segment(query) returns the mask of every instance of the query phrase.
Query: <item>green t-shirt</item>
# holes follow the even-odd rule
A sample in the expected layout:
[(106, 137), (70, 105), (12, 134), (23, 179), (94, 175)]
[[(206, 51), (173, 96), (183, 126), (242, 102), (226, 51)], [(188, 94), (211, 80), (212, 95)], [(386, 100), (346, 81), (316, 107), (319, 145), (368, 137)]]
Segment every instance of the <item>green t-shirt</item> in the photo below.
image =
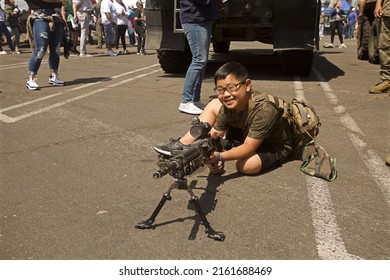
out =
[(68, 23), (69, 22), (73, 19), (73, 11), (72, 0), (64, 0), (65, 4), (66, 18)]
[(247, 137), (255, 139), (262, 140), (262, 145), (267, 144), (274, 146), (278, 150), (280, 151), (284, 158), (288, 156), (292, 150), (293, 142), (293, 128), (289, 121), (285, 118), (283, 118), (283, 110), (267, 99), (267, 95), (266, 94), (255, 91), (249, 101), (248, 107), (243, 111), (239, 113), (235, 111), (222, 106), (218, 114), (214, 128), (219, 131), (225, 131), (231, 129), (240, 129), (243, 137), (242, 141)]

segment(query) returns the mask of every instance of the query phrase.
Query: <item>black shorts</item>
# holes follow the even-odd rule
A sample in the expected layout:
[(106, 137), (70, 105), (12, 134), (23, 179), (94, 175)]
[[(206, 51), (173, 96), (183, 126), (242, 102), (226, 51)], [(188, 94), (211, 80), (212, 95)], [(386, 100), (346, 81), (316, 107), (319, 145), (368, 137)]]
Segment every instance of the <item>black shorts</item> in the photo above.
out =
[(272, 145), (262, 144), (256, 152), (259, 156), (262, 162), (262, 166), (261, 171), (264, 171), (269, 169), (279, 164), (284, 160), (284, 156), (282, 154), (279, 149)]
[[(256, 152), (259, 156), (262, 162), (262, 166), (261, 171), (264, 171), (273, 167), (282, 162), (285, 158), (280, 150), (273, 145), (269, 144), (265, 144), (263, 143)], [(245, 139), (241, 129), (237, 128), (229, 128), (226, 135), (227, 142), (224, 146), (225, 149), (228, 150), (233, 147), (237, 146), (243, 143)]]

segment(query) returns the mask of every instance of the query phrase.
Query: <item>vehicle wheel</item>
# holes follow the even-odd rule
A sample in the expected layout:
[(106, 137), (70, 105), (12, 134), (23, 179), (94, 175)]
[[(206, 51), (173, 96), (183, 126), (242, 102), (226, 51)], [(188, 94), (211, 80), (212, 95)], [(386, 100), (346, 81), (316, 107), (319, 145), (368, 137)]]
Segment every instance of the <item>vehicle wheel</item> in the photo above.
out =
[(369, 59), (368, 52), (369, 41), (371, 30), (371, 25), (367, 17), (363, 17), (362, 19), (359, 19), (358, 32), (357, 31), (358, 36), (357, 47), (357, 58), (360, 60), (367, 60)]
[(286, 51), (283, 51), (283, 67), (284, 71), (286, 74), (295, 75), (301, 75), (305, 76), (310, 74), (312, 67), (313, 60), (313, 56), (314, 54), (312, 50), (290, 50)]
[(159, 49), (158, 51), (157, 49), (157, 56), (162, 69), (166, 72), (169, 73), (181, 73), (186, 72), (191, 62), (192, 58), (191, 52), (189, 51), (183, 51), (163, 50)]
[(225, 42), (214, 42), (212, 43), (213, 47), (213, 51), (216, 53), (228, 53), (230, 48), (230, 40), (229, 42), (223, 41)]
[(369, 38), (368, 51), (368, 58), (370, 63), (375, 64), (379, 64), (379, 51), (378, 47), (380, 28), (380, 21), (379, 19), (375, 19), (372, 25), (371, 29), (371, 33)]

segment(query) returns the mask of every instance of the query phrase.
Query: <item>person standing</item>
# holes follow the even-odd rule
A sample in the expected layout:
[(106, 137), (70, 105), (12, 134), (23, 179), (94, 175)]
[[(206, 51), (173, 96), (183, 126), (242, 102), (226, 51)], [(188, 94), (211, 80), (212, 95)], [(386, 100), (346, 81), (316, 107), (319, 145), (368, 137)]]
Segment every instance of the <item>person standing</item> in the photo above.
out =
[(325, 14), (322, 12), (321, 12), (319, 20), (319, 37), (320, 39), (324, 37), (324, 32), (325, 18)]
[[(129, 20), (128, 19), (128, 11), (125, 5), (122, 1), (123, 0), (117, 0), (113, 3), (116, 11), (117, 17), (117, 28), (116, 33), (117, 31), (116, 45), (117, 53), (128, 54), (129, 52), (127, 51), (126, 44), (126, 32), (128, 29)], [(123, 46), (123, 51), (118, 51), (119, 45), (119, 40), (121, 40), (122, 48)]]
[[(59, 50), (63, 40), (64, 28), (64, 23), (61, 15), (61, 11), (63, 4), (62, 0), (39, 1), (31, 0), (25, 0), (32, 11), (28, 20), (32, 27), (32, 37), (34, 46), (28, 67), (28, 77), (26, 86), (30, 90), (35, 90), (39, 89), (36, 76), (41, 65), (42, 60), (47, 52), (47, 48), (49, 48), (49, 59), (48, 59), (50, 71), (49, 84), (56, 86), (63, 86), (64, 82), (59, 79), (58, 70), (60, 61)], [(47, 36), (42, 36), (42, 34), (47, 34)]]
[(336, 30), (338, 35), (340, 43), (339, 48), (346, 48), (346, 45), (344, 44), (343, 37), (343, 15), (345, 15), (344, 11), (343, 11), (339, 2), (338, 1), (334, 3), (334, 8), (331, 13), (330, 18), (331, 18), (330, 22), (331, 36), (331, 41), (330, 45), (329, 43), (324, 44), (325, 49), (326, 48), (334, 48), (334, 38), (336, 34)]
[(81, 53), (77, 50), (77, 46), (79, 34), (79, 27), (74, 23), (73, 6), (72, 0), (64, 0), (65, 4), (62, 8), (62, 13), (63, 19), (67, 26), (69, 30), (72, 42), (72, 45), (70, 50), (70, 54), (74, 56), (79, 56), (80, 54)]
[(117, 52), (116, 54), (112, 49), (115, 45), (116, 43), (116, 14), (114, 5), (112, 0), (102, 0), (101, 6), (101, 10), (102, 24), (103, 24), (106, 36), (106, 40), (107, 54), (109, 56), (117, 56)]
[(128, 18), (129, 22), (128, 31), (128, 35), (130, 42), (130, 46), (134, 46), (136, 42), (135, 33), (135, 21), (134, 23), (135, 12), (134, 5), (130, 5), (129, 8), (129, 13)]
[(390, 93), (390, 0), (376, 0), (376, 6), (374, 12), (375, 17), (380, 18), (381, 22), (380, 27), (379, 39), (378, 43), (380, 66), (380, 76), (381, 82), (374, 86), (369, 89), (369, 93), (373, 94)]
[(88, 54), (86, 48), (89, 32), (89, 24), (92, 11), (92, 4), (91, 0), (73, 0), (73, 5), (74, 21), (78, 23), (80, 27), (80, 57), (92, 57), (92, 55)]
[[(3, 33), (6, 37), (6, 39), (9, 47), (11, 51), (11, 53), (15, 53), (15, 49), (12, 43), (11, 35), (6, 26), (5, 21), (6, 18), (5, 13), (2, 7), (0, 2), (0, 40), (2, 39)], [(0, 54), (7, 54), (7, 52), (6, 51), (2, 49), (2, 43), (0, 43)]]
[(137, 54), (140, 55), (145, 55), (145, 27), (146, 18), (144, 16), (143, 8), (143, 4), (141, 1), (137, 1), (136, 4), (137, 8), (135, 11), (134, 17), (135, 27), (135, 31), (137, 34)]
[(5, 0), (5, 8), (4, 10), (6, 15), (6, 19), (11, 29), (13, 34), (12, 39), (12, 43), (15, 49), (14, 53), (16, 54), (20, 54), (21, 53), (19, 49), (20, 35), (20, 29), (19, 25), (20, 19), (20, 11), (15, 5), (15, 0)]
[(102, 0), (98, 0), (96, 4), (93, 7), (94, 14), (96, 18), (95, 29), (96, 27), (97, 41), (97, 47), (95, 48), (100, 48), (101, 50), (103, 43), (103, 38), (104, 34), (103, 29), (104, 31), (104, 26), (102, 25), (101, 14), (101, 4)]
[(351, 7), (351, 10), (347, 17), (347, 24), (346, 39), (352, 39), (354, 38), (354, 34), (356, 25), (357, 19), (356, 9)]
[(208, 60), (209, 50), (211, 39), (211, 32), (216, 19), (218, 18), (219, 6), (218, 0), (180, 0), (180, 18), (183, 30), (188, 42), (192, 55), (192, 61), (186, 73), (185, 80), (181, 97), (181, 102), (178, 109), (182, 112), (196, 115), (202, 113), (204, 106), (200, 101), (201, 89), (205, 70)]

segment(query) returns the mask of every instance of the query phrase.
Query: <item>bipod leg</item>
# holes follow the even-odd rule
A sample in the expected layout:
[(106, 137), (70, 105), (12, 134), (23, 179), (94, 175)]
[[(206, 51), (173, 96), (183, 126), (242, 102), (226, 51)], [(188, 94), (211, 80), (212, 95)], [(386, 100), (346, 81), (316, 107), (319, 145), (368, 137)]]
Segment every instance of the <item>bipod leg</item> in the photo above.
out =
[(163, 194), (163, 195), (160, 201), (150, 217), (146, 220), (143, 220), (138, 223), (135, 227), (138, 229), (148, 229), (152, 228), (153, 222), (154, 224), (155, 219), (164, 205), (167, 200), (171, 200), (172, 198), (170, 194), (172, 190), (178, 188), (179, 186), (178, 182), (176, 181), (173, 183), (172, 183), (167, 192)]
[(191, 197), (190, 202), (194, 204), (196, 213), (198, 214), (206, 229), (205, 232), (207, 233), (208, 237), (213, 239), (217, 241), (224, 241), (226, 236), (221, 232), (216, 231), (212, 228), (205, 215), (200, 205), (198, 197), (194, 195), (193, 191), (191, 190), (189, 186), (187, 186), (187, 190), (189, 193)]

